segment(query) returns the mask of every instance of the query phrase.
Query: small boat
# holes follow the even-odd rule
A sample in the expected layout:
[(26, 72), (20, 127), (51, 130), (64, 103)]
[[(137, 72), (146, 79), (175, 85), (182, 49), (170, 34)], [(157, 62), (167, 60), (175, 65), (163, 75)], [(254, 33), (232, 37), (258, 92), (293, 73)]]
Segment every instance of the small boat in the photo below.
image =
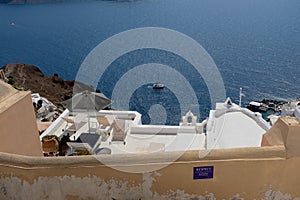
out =
[(161, 83), (154, 83), (153, 85), (153, 89), (163, 89), (164, 87), (165, 86)]
[(11, 22), (10, 25), (13, 26), (16, 24), (13, 22)]

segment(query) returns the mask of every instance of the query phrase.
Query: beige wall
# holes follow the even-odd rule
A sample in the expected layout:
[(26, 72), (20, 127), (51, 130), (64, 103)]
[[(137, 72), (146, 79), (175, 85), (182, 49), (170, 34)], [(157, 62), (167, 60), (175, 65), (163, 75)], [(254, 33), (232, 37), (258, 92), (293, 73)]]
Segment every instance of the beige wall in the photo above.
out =
[(287, 157), (292, 158), (290, 157), (300, 156), (300, 120), (294, 117), (280, 117), (276, 122), (263, 136), (262, 141), (262, 146), (266, 146), (283, 145), (285, 146), (287, 153)]
[(37, 128), (36, 121), (32, 104), (31, 96), (31, 92), (21, 92), (14, 89), (10, 86), (0, 81), (0, 90), (5, 92), (0, 100), (0, 136), (1, 140), (0, 145), (0, 152), (4, 152), (24, 155), (37, 156), (42, 156), (41, 144), (39, 140), (39, 136)]
[[(188, 151), (175, 162), (148, 173), (126, 173), (119, 169), (146, 169), (166, 163), (175, 153), (167, 153), (136, 155), (132, 155), (130, 160), (123, 156), (95, 156), (52, 158), (27, 157), (7, 154), (0, 154), (0, 199), (18, 198), (20, 196), (24, 199), (147, 199), (228, 199), (238, 196), (245, 199), (293, 199), (300, 196), (300, 175), (299, 171), (300, 163), (300, 157), (286, 159), (284, 147), (270, 147), (239, 149), (213, 150), (203, 159), (198, 159), (199, 151)], [(200, 166), (215, 166), (213, 179), (193, 180), (193, 168)], [(109, 163), (109, 167), (101, 163)]]

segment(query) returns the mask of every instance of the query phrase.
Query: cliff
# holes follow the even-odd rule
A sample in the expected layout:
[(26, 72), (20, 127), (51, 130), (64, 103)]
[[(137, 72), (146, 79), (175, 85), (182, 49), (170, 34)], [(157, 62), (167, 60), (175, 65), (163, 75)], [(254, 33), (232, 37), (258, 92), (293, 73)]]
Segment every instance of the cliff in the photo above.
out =
[[(17, 89), (22, 90), (29, 90), (33, 93), (38, 93), (49, 100), (58, 107), (61, 107), (61, 102), (72, 97), (75, 80), (65, 80), (61, 79), (57, 73), (51, 76), (47, 76), (37, 67), (32, 65), (17, 63), (12, 64), (7, 64), (4, 66), (2, 68), (5, 74), (8, 79), (8, 83), (12, 85)], [(82, 84), (76, 84), (78, 91), (87, 90), (94, 90), (93, 87)]]

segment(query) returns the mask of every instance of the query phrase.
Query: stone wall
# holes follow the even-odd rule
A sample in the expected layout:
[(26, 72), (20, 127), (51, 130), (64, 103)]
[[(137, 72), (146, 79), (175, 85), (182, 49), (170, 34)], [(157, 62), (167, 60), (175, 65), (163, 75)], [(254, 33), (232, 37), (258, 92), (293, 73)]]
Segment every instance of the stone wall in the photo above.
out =
[[(0, 153), (0, 199), (138, 199), (240, 199), (300, 199), (300, 175), (299, 171), (300, 161), (299, 157), (287, 159), (284, 146), (273, 147), (251, 148), (202, 151), (187, 151), (174, 162), (169, 162), (174, 156), (178, 156), (178, 152), (135, 155), (118, 155), (44, 158), (20, 156), (9, 154)], [(200, 180), (193, 170), (203, 167), (212, 169), (214, 175), (210, 176), (205, 175)]]

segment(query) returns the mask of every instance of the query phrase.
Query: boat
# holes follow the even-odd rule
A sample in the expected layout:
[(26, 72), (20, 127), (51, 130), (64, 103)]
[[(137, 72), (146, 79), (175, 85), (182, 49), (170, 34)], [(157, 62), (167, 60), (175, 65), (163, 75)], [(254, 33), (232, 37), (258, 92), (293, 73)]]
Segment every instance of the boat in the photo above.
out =
[(251, 101), (247, 106), (248, 109), (254, 112), (266, 112), (268, 108), (268, 106), (267, 105), (260, 102), (255, 101)]
[(163, 89), (165, 87), (164, 84), (160, 83), (154, 83), (153, 85), (153, 89)]

